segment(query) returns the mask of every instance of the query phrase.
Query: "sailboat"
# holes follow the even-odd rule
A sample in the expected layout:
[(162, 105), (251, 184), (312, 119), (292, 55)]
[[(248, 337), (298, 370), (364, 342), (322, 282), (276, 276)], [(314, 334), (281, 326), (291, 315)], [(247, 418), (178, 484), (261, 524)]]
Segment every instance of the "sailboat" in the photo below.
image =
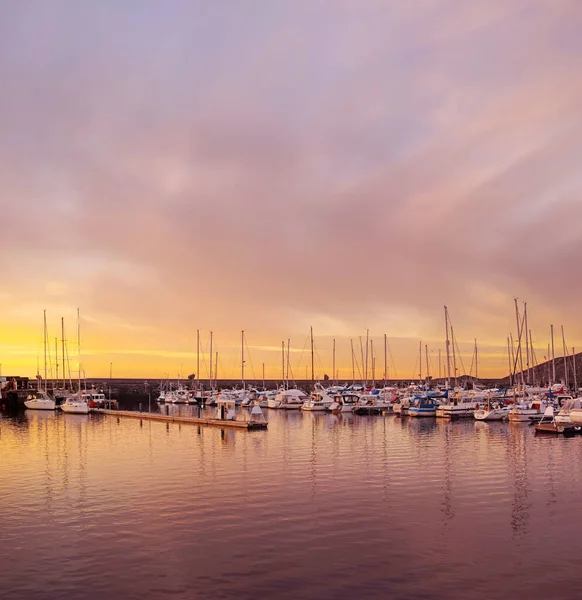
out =
[(80, 336), (80, 330), (79, 309), (77, 312), (77, 338), (79, 370), (78, 371), (78, 390), (76, 394), (70, 395), (60, 407), (63, 412), (71, 414), (87, 414), (91, 411), (88, 403), (82, 394), (81, 387), (81, 369)]
[(39, 385), (38, 391), (34, 394), (30, 395), (24, 403), (27, 409), (36, 410), (55, 410), (56, 406), (56, 403), (54, 399), (49, 396), (47, 389), (47, 337), (46, 314), (46, 310), (44, 310), (43, 330), (44, 336), (44, 377), (43, 381), (44, 389)]

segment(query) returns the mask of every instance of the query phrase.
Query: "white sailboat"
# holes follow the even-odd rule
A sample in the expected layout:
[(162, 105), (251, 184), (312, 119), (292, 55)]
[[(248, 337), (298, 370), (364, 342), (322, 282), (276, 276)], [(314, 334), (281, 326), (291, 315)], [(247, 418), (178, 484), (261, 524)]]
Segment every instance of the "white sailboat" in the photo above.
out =
[(91, 411), (88, 402), (82, 394), (81, 385), (81, 371), (82, 367), (81, 364), (80, 341), (80, 323), (79, 308), (77, 311), (77, 329), (78, 363), (78, 389), (77, 393), (70, 395), (60, 407), (63, 412), (71, 414), (87, 414)]
[(44, 348), (44, 377), (43, 381), (44, 389), (39, 383), (39, 388), (37, 392), (28, 396), (27, 400), (24, 403), (26, 408), (32, 410), (55, 410), (56, 406), (55, 400), (48, 394), (47, 385), (47, 337), (46, 314), (46, 310), (44, 310), (43, 328)]

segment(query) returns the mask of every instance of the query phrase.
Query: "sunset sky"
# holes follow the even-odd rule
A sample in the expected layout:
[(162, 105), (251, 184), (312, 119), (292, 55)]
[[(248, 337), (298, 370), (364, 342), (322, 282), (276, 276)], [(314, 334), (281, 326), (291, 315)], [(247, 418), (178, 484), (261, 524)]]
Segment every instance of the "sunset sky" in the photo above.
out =
[(291, 339), (293, 374), (305, 377), (309, 328), (313, 325), (317, 348), (316, 375), (331, 374), (331, 340), (336, 337), (339, 378), (351, 378), (350, 340), (370, 333), (377, 347), (377, 376), (383, 373), (383, 334), (387, 334), (397, 377), (413, 377), (419, 342), (428, 345), (434, 370), (444, 341), (443, 305), (448, 305), (467, 371), (474, 337), (481, 348), (481, 375), (507, 374), (506, 336), (516, 330), (513, 299), (527, 300), (539, 361), (546, 352), (550, 324), (565, 326), (568, 347), (582, 346), (580, 258), (582, 246), (582, 4), (577, 0), (392, 0), (242, 0), (238, 2), (148, 0), (3, 0), (0, 4), (0, 274), (0, 359), (3, 374), (34, 375), (42, 348), (43, 309), (47, 310), (50, 338), (60, 337), (60, 318), (65, 317), (70, 355), (75, 356), (76, 309), (82, 312), (82, 360), (88, 377), (113, 375), (157, 378), (195, 372), (196, 332), (199, 328), (207, 352), (209, 331), (213, 329), (221, 377), (240, 375), (240, 332), (244, 328), (250, 353), (246, 374), (259, 376), (264, 361), (268, 377), (279, 377), (281, 340)]

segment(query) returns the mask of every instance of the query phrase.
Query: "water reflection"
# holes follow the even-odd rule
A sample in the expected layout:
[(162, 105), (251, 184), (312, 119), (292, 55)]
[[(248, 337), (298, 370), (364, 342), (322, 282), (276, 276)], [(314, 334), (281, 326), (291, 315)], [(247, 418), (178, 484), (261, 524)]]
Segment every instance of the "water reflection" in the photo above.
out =
[[(508, 597), (525, 592), (535, 600), (548, 596), (540, 578), (569, 577), (573, 586), (577, 571), (554, 566), (550, 575), (537, 568), (551, 555), (561, 565), (575, 556), (576, 491), (581, 483), (579, 444), (582, 439), (538, 439), (528, 425), (317, 414), (268, 411), (269, 431), (248, 433), (236, 430), (103, 417), (52, 413), (28, 413), (0, 421), (0, 502), (19, 509), (4, 511), (1, 523), (3, 541), (13, 549), (0, 576), (4, 598), (82, 596), (89, 588), (99, 597), (143, 598), (157, 589), (172, 597), (189, 598), (193, 589), (201, 597), (255, 598), (258, 589), (281, 598), (364, 597), (481, 598)], [(501, 577), (491, 578), (480, 566), (484, 556)]]

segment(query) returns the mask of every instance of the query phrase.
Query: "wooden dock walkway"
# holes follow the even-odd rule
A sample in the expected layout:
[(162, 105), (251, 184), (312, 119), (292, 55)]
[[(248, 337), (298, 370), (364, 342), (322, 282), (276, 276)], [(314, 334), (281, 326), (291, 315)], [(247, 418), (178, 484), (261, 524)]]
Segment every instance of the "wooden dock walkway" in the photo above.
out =
[(165, 415), (157, 413), (147, 413), (135, 411), (114, 410), (104, 409), (92, 409), (92, 412), (98, 414), (154, 421), (169, 423), (174, 423), (211, 426), (215, 427), (240, 429), (249, 431), (252, 430), (267, 430), (267, 423), (255, 422), (236, 420), (227, 420), (203, 418), (174, 416)]

